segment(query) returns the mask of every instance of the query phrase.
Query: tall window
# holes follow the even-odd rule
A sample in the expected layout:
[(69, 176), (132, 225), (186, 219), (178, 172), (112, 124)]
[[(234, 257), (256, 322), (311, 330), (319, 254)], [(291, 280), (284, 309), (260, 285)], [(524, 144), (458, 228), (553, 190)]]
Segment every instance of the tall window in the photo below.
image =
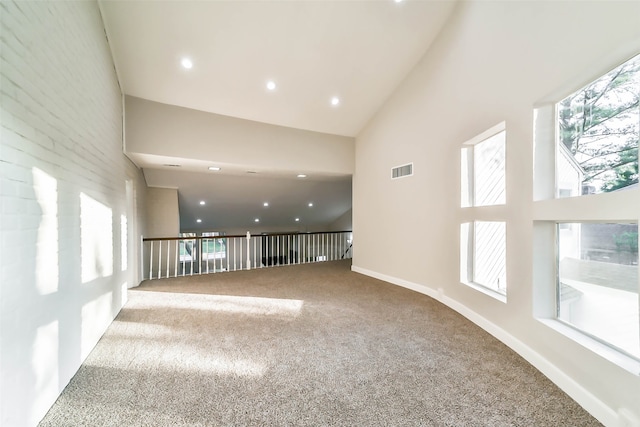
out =
[[(638, 264), (638, 223), (604, 222), (560, 223), (557, 228), (558, 275), (556, 287), (557, 303), (557, 318), (581, 331), (634, 357), (640, 358), (640, 336)], [(557, 171), (556, 188), (558, 197), (638, 190), (638, 145), (640, 133), (640, 54), (557, 103)]]
[(505, 124), (501, 123), (465, 143), (461, 151), (461, 204), (469, 221), (461, 224), (461, 282), (485, 292), (505, 302), (506, 294), (506, 224), (499, 213), (494, 221), (477, 220), (478, 216), (490, 206), (504, 205), (506, 201), (505, 190), (505, 168), (506, 162), (505, 149), (506, 139)]
[[(535, 113), (539, 122), (536, 126), (536, 149), (535, 182), (539, 203), (534, 215), (539, 241), (544, 241), (552, 256), (545, 256), (541, 250), (534, 254), (534, 271), (548, 271), (552, 273), (534, 280), (540, 292), (554, 301), (542, 301), (538, 304), (549, 317), (568, 328), (566, 333), (606, 357), (612, 351), (619, 356), (609, 358), (617, 363), (621, 355), (640, 363), (640, 314), (638, 252), (638, 219), (640, 215), (638, 177), (638, 146), (640, 134), (640, 54), (551, 106), (540, 107)], [(547, 117), (554, 119), (555, 138), (548, 138), (544, 126)], [(555, 165), (545, 163), (545, 153), (554, 153)], [(548, 281), (552, 283), (553, 293), (546, 293)], [(555, 182), (553, 193), (545, 187)], [(553, 181), (547, 178), (556, 170)], [(554, 150), (544, 149), (552, 143)], [(543, 309), (547, 302), (552, 310)]]
[(562, 100), (557, 105), (558, 146), (559, 154), (557, 162), (558, 178), (558, 197), (592, 194), (615, 191), (638, 184), (638, 143), (640, 132), (640, 119), (638, 111), (640, 96), (640, 54), (634, 58), (594, 81), (585, 87)]

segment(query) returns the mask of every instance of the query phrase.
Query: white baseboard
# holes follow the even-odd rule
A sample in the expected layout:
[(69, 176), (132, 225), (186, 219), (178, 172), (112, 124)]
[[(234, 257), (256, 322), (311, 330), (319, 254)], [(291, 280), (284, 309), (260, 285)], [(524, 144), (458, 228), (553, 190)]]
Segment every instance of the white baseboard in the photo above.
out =
[(618, 412), (609, 407), (543, 356), (511, 334), (454, 299), (448, 297), (438, 290), (423, 285), (380, 273), (360, 267), (352, 265), (352, 271), (418, 292), (428, 296), (444, 304), (462, 315), (486, 331), (509, 347), (534, 366), (594, 417), (606, 426), (615, 427), (640, 427), (636, 422), (635, 418), (631, 418), (624, 410)]

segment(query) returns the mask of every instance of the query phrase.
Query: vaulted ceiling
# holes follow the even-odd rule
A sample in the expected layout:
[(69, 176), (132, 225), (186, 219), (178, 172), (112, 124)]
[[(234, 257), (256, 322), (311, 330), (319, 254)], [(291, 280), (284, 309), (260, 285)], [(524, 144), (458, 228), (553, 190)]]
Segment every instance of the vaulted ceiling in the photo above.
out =
[[(125, 94), (149, 100), (217, 114), (299, 129), (353, 137), (359, 133), (425, 53), (444, 25), (454, 6), (454, 1), (390, 0), (345, 0), (277, 1), (273, 0), (233, 1), (124, 1), (102, 0), (100, 5), (121, 86)], [(156, 179), (166, 185), (171, 174), (159, 180), (163, 165), (150, 163), (143, 168), (161, 170), (147, 175), (149, 185)], [(185, 206), (193, 204), (188, 195), (197, 191), (180, 188), (175, 180)], [(187, 69), (180, 64), (186, 57), (193, 66)], [(275, 83), (275, 89), (269, 90), (267, 82)], [(336, 106), (331, 104), (334, 97), (340, 99)], [(285, 193), (273, 197), (287, 198)]]

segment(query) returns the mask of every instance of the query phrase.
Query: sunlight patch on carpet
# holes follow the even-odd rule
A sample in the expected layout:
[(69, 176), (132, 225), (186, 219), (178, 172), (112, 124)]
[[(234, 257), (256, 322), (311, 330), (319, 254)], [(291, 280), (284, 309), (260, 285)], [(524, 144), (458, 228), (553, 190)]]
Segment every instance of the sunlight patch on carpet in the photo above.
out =
[(223, 313), (259, 316), (272, 316), (290, 318), (295, 318), (300, 315), (304, 302), (303, 300), (240, 296), (218, 295), (167, 293), (153, 293), (145, 292), (144, 298), (132, 300), (128, 308), (201, 310)]

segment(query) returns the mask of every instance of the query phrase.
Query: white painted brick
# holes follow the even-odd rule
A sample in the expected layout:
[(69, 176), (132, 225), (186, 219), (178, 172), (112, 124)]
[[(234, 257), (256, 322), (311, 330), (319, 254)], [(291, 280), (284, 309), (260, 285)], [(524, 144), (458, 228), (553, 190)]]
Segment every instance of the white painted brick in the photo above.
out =
[(2, 221), (0, 224), (0, 230), (14, 230), (19, 228), (20, 224), (20, 216), (14, 215), (5, 215), (2, 217)]
[(12, 180), (22, 182), (26, 182), (30, 180), (31, 173), (29, 169), (24, 166), (18, 164), (8, 163), (3, 163), (3, 173), (6, 178)]
[[(108, 206), (116, 219), (126, 211), (124, 183), (131, 176), (140, 195), (138, 219), (144, 214), (144, 182), (141, 174), (122, 153), (121, 96), (96, 2), (34, 2), (2, 0), (0, 4), (0, 56), (1, 128), (0, 233), (0, 291), (2, 295), (0, 318), (4, 330), (20, 331), (2, 337), (3, 356), (0, 368), (0, 426), (34, 426), (78, 367), (77, 361), (60, 360), (58, 365), (60, 380), (53, 390), (35, 390), (32, 364), (34, 358), (32, 336), (54, 316), (63, 316), (76, 324), (60, 330), (60, 342), (68, 344), (65, 351), (74, 355), (91, 346), (108, 325), (110, 319), (97, 317), (82, 325), (82, 306), (93, 303), (81, 291), (81, 263), (80, 194), (85, 193)], [(39, 296), (34, 271), (38, 235), (57, 233), (60, 286), (56, 292), (45, 297)], [(45, 191), (56, 191), (57, 220), (42, 221), (44, 210), (35, 190), (34, 167), (51, 176), (54, 190), (43, 187)], [(114, 292), (129, 278), (117, 268), (113, 276), (101, 280), (105, 292)], [(91, 340), (84, 342), (74, 333), (83, 329)], [(114, 220), (113, 236), (119, 236), (119, 222)], [(114, 259), (119, 259), (119, 246), (114, 246)]]
[(4, 199), (8, 199), (14, 197), (18, 197), (19, 193), (19, 188), (18, 190), (19, 183), (15, 181), (7, 179), (3, 179), (0, 183), (0, 197)]

